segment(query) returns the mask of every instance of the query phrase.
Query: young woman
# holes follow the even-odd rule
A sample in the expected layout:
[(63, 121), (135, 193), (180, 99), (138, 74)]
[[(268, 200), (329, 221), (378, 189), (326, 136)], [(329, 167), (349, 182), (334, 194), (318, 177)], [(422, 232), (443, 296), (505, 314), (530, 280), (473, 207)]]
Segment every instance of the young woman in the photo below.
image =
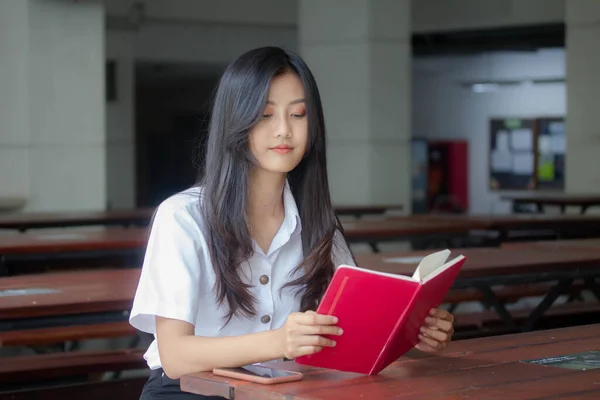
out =
[[(319, 315), (314, 312), (337, 266), (354, 263), (352, 254), (343, 237), (341, 226), (334, 213), (328, 187), (324, 117), (316, 83), (306, 64), (294, 54), (272, 46), (249, 51), (233, 62), (224, 72), (215, 95), (210, 123), (204, 175), (196, 186), (164, 201), (158, 208), (153, 222), (144, 263), (130, 319), (132, 326), (156, 336), (145, 355), (152, 374), (142, 393), (142, 399), (175, 398), (203, 398), (180, 391), (178, 378), (186, 374), (221, 367), (233, 367), (313, 353), (336, 343), (322, 335), (343, 335), (334, 316)], [(447, 346), (453, 332), (451, 314), (435, 309), (424, 323), (418, 348), (432, 353)]]

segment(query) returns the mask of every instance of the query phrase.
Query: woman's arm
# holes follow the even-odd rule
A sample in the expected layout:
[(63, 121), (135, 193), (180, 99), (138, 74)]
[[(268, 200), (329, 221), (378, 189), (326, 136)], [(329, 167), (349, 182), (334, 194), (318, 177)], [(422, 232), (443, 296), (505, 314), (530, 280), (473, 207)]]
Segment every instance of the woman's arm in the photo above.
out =
[(276, 331), (272, 330), (247, 335), (227, 337), (208, 337), (194, 336), (194, 325), (179, 320), (156, 317), (156, 328), (159, 353), (163, 369), (170, 378), (177, 379), (183, 375), (194, 372), (209, 371), (217, 367), (235, 367), (284, 357), (276, 341)]
[(159, 354), (164, 372), (172, 379), (177, 379), (186, 374), (203, 371), (210, 371), (215, 368), (236, 367), (285, 357), (291, 359), (301, 355), (310, 354), (320, 351), (323, 346), (335, 346), (335, 341), (323, 337), (320, 335), (340, 335), (342, 330), (333, 325), (338, 322), (334, 316), (320, 315), (310, 311), (303, 313), (294, 313), (289, 316), (284, 326), (279, 329), (231, 337), (208, 337), (194, 336), (194, 328), (192, 324), (179, 320), (156, 317), (156, 329)]

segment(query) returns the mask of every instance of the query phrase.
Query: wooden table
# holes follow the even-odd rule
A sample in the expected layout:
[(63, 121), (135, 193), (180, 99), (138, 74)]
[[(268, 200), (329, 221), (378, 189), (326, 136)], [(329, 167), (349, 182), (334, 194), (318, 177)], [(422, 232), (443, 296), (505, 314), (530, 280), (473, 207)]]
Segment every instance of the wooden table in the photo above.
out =
[[(28, 212), (5, 214), (0, 214), (0, 229), (24, 231), (32, 229), (89, 226), (97, 225), (104, 226), (148, 226), (155, 210), (154, 208), (138, 208), (140, 209), (76, 212)], [(358, 217), (365, 215), (379, 215), (391, 211), (403, 210), (403, 206), (399, 204), (392, 204), (388, 205), (339, 205), (334, 207), (337, 215), (352, 215)]]
[(456, 218), (449, 219), (433, 218), (427, 218), (420, 216), (407, 216), (380, 220), (372, 219), (363, 219), (355, 221), (347, 221), (343, 222), (344, 234), (349, 243), (368, 243), (374, 252), (379, 252), (377, 244), (381, 242), (390, 241), (407, 240), (425, 236), (437, 239), (445, 239), (459, 235), (468, 235), (470, 231), (484, 229), (488, 226), (488, 221), (471, 219), (463, 220)]
[(518, 243), (506, 243), (501, 246), (504, 248), (524, 248), (543, 251), (554, 250), (561, 251), (565, 250), (576, 251), (579, 249), (585, 251), (600, 251), (600, 238), (590, 238), (588, 239), (555, 240), (520, 242)]
[(146, 226), (150, 221), (154, 211), (151, 207), (142, 209), (101, 211), (77, 212), (37, 212), (4, 214), (0, 215), (0, 229), (15, 230), (23, 232), (30, 229), (47, 228), (73, 227), (99, 225), (104, 226), (112, 226), (119, 225), (123, 226), (138, 225)]
[(449, 223), (478, 224), (481, 229), (497, 235), (495, 242), (498, 244), (517, 239), (522, 240), (527, 238), (523, 233), (534, 234), (544, 231), (552, 233), (554, 237), (560, 238), (561, 236), (592, 237), (600, 235), (600, 216), (594, 215), (580, 215), (564, 214), (560, 215), (532, 214), (489, 215), (484, 214), (428, 214), (424, 215), (415, 215), (408, 217), (393, 217), (388, 220), (402, 221), (406, 219), (415, 221), (424, 220), (430, 223)]
[[(482, 292), (487, 303), (491, 305), (504, 322), (507, 329), (517, 329), (511, 315), (494, 293), (493, 287), (499, 285), (515, 285), (544, 282), (558, 282), (546, 294), (543, 300), (531, 313), (524, 324), (518, 330), (529, 331), (559, 297), (563, 293), (577, 280), (582, 280), (587, 288), (600, 300), (600, 286), (596, 281), (600, 276), (600, 252), (594, 250), (588, 251), (579, 249), (547, 252), (526, 248), (460, 248), (452, 251), (451, 259), (462, 253), (467, 259), (452, 288), (477, 288)], [(383, 272), (407, 275), (412, 275), (418, 264), (418, 259), (432, 252), (430, 251), (418, 251), (414, 252), (365, 254), (355, 254), (357, 266)], [(402, 258), (392, 262), (393, 258)]]
[[(75, 258), (83, 256), (88, 257), (105, 257), (109, 255), (136, 255), (145, 249), (149, 232), (149, 228), (124, 228), (112, 227), (96, 231), (87, 231), (79, 229), (64, 229), (59, 232), (41, 232), (9, 233), (0, 235), (0, 276), (10, 274), (9, 268), (11, 261), (34, 260), (43, 260), (68, 257)], [(465, 233), (472, 229), (482, 228), (483, 223), (476, 221), (437, 221), (404, 219), (406, 220), (368, 220), (350, 221), (343, 224), (348, 241), (355, 243), (366, 242), (376, 251), (378, 242), (407, 239), (421, 235), (443, 235)]]
[(113, 256), (131, 258), (132, 262), (140, 257), (147, 243), (148, 229), (144, 228), (107, 228), (99, 231), (87, 231), (66, 229), (60, 232), (36, 233), (27, 232), (22, 234), (12, 233), (0, 235), (0, 276), (11, 275), (11, 263), (22, 262), (42, 261), (54, 259), (75, 259), (83, 257), (106, 257)]
[(294, 400), (385, 399), (516, 399), (600, 399), (600, 369), (577, 370), (527, 363), (522, 361), (559, 356), (588, 351), (600, 350), (600, 325), (587, 326), (468, 340), (453, 343), (443, 355), (412, 359), (403, 357), (376, 376), (369, 376), (301, 366), (291, 362), (275, 363), (275, 367), (303, 372), (305, 376), (302, 381), (275, 385), (261, 385), (233, 379), (217, 377), (210, 373), (196, 373), (181, 378), (181, 389), (190, 393), (222, 396), (231, 400), (280, 399)]
[(518, 205), (531, 204), (535, 205), (538, 212), (543, 213), (546, 205), (555, 206), (559, 206), (563, 214), (568, 206), (575, 206), (580, 207), (580, 213), (584, 214), (589, 207), (600, 205), (600, 194), (578, 194), (556, 193), (530, 193), (523, 195), (507, 195), (501, 196), (502, 199), (512, 201), (514, 210)]
[(141, 270), (137, 269), (120, 269), (66, 272), (0, 278), (0, 331), (46, 327), (121, 321), (127, 319), (132, 305)]
[(390, 204), (388, 205), (340, 205), (334, 206), (335, 211), (339, 216), (348, 215), (352, 215), (358, 218), (362, 217), (364, 215), (379, 215), (384, 214), (389, 211), (400, 211), (404, 209), (403, 205), (399, 204)]

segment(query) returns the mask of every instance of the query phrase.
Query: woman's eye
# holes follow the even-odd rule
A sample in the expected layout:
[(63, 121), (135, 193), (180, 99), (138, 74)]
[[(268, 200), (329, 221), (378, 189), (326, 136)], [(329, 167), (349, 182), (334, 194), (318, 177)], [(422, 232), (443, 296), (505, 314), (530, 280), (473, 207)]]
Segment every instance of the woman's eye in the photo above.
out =
[(295, 113), (297, 114), (292, 114), (293, 117), (297, 118), (301, 118), (305, 116), (307, 114), (305, 113)]
[(272, 117), (272, 114), (263, 114), (262, 117), (264, 119), (266, 119)]

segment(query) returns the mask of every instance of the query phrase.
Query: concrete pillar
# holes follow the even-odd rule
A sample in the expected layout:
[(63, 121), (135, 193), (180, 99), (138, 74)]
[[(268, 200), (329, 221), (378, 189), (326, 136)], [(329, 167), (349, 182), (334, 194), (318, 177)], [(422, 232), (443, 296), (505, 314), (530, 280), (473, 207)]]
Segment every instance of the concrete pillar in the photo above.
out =
[(378, 204), (401, 203), (409, 210), (411, 186), (410, 161), (410, 103), (411, 79), (410, 0), (299, 0), (299, 51), (315, 75), (323, 100), (328, 136), (328, 165), (333, 201), (339, 204)]
[(105, 120), (104, 63), (104, 18), (103, 5), (100, 0), (89, 0), (77, 2), (70, 0), (0, 0), (0, 187), (9, 194), (26, 196), (26, 210), (80, 210), (105, 208), (106, 199)]
[(570, 193), (581, 193), (600, 192), (600, 175), (598, 171), (597, 161), (600, 156), (600, 127), (598, 120), (600, 89), (600, 2), (595, 0), (576, 0), (566, 2), (567, 14), (567, 28), (566, 41), (567, 59), (566, 63), (567, 77), (567, 104), (566, 125), (567, 147), (565, 159), (566, 179), (566, 191)]

